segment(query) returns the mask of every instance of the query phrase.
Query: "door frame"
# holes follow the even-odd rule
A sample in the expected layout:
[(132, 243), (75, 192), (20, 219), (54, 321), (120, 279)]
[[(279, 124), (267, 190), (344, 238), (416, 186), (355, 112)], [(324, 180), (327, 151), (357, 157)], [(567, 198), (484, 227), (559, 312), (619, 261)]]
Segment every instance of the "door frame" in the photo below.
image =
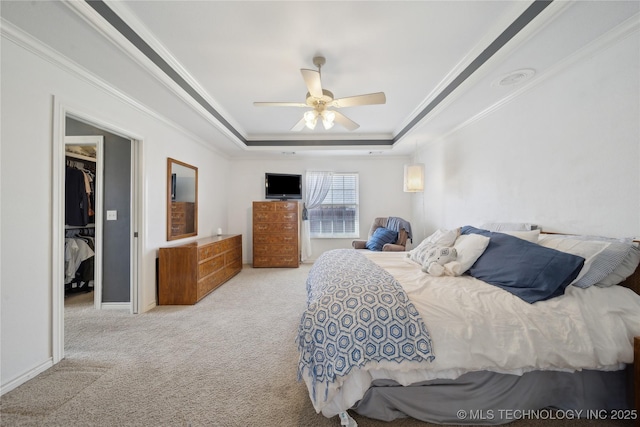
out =
[[(70, 117), (130, 140), (132, 153), (131, 160), (131, 226), (130, 245), (131, 249), (130, 288), (131, 295), (128, 307), (131, 314), (140, 313), (139, 287), (142, 282), (140, 263), (142, 257), (141, 232), (144, 228), (144, 192), (142, 175), (143, 171), (143, 139), (134, 133), (98, 118), (99, 114), (91, 111), (93, 107), (78, 107), (53, 95), (52, 152), (52, 173), (51, 202), (52, 206), (51, 245), (52, 262), (51, 267), (52, 301), (52, 325), (51, 329), (52, 359), (53, 365), (64, 359), (64, 243), (65, 229), (64, 225), (65, 191), (65, 149), (66, 117)], [(98, 308), (104, 308), (102, 304)]]

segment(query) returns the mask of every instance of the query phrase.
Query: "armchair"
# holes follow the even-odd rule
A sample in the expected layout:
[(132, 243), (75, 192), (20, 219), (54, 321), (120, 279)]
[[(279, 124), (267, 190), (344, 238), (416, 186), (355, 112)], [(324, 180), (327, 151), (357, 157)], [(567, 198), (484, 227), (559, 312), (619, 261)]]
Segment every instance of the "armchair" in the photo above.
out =
[(358, 249), (367, 249), (367, 241), (369, 241), (377, 229), (381, 227), (387, 228), (396, 231), (398, 234), (395, 242), (387, 243), (382, 246), (382, 251), (406, 251), (406, 243), (408, 239), (411, 239), (411, 227), (409, 222), (397, 217), (378, 217), (374, 219), (369, 231), (367, 240), (354, 240), (352, 243), (353, 248)]

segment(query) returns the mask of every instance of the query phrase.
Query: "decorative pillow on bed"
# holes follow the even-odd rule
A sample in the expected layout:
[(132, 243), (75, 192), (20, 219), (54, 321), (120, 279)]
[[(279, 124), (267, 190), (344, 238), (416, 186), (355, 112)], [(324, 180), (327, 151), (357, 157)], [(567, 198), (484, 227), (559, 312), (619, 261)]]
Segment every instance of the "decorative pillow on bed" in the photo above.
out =
[[(611, 239), (603, 237), (593, 236), (565, 235), (545, 235), (538, 240), (540, 245), (585, 258), (585, 263), (577, 278), (573, 281), (572, 285), (582, 288), (586, 288), (605, 280), (604, 286), (609, 286), (615, 284), (616, 276), (609, 277), (625, 260), (634, 246), (632, 239)], [(624, 267), (620, 272), (625, 274)], [(632, 270), (628, 275), (634, 272)]]
[(490, 237), (490, 241), (485, 251), (467, 272), (472, 276), (503, 289), (530, 303), (549, 299), (563, 294), (565, 289), (578, 275), (584, 264), (584, 258), (564, 252), (542, 246), (510, 235), (482, 230), (470, 226), (466, 226), (461, 229), (462, 235), (477, 234)]
[(607, 287), (619, 284), (621, 283), (634, 273), (640, 263), (640, 248), (636, 246), (633, 246), (621, 264), (617, 266), (615, 270), (606, 277), (594, 285), (600, 287)]
[(373, 251), (382, 251), (383, 246), (388, 243), (393, 243), (397, 241), (398, 234), (396, 231), (388, 229), (383, 227), (380, 227), (375, 230), (373, 234), (369, 239), (366, 244), (366, 248)]
[(476, 261), (483, 253), (489, 244), (490, 238), (479, 234), (471, 234), (467, 235), (461, 235), (455, 240), (454, 247), (457, 252), (457, 259), (444, 265), (445, 274), (451, 276), (459, 276), (465, 273)]
[(454, 243), (459, 235), (460, 229), (458, 228), (451, 230), (439, 229), (431, 235), (423, 240), (417, 247), (409, 251), (407, 255), (411, 260), (421, 265), (423, 265), (426, 259), (429, 250), (439, 246), (442, 247), (451, 247)]
[(442, 276), (445, 271), (443, 266), (448, 263), (457, 259), (457, 250), (453, 247), (441, 247), (437, 246), (428, 251), (425, 261), (422, 267), (422, 271), (434, 276)]

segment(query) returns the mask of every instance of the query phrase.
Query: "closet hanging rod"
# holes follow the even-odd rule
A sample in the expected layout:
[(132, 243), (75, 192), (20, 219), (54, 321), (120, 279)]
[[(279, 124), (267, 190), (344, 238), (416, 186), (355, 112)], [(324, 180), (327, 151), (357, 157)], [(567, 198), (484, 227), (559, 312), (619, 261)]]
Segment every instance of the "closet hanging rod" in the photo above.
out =
[(96, 158), (82, 155), (80, 154), (69, 152), (65, 152), (65, 156), (70, 157), (72, 157), (78, 159), (90, 161), (95, 163), (97, 161)]

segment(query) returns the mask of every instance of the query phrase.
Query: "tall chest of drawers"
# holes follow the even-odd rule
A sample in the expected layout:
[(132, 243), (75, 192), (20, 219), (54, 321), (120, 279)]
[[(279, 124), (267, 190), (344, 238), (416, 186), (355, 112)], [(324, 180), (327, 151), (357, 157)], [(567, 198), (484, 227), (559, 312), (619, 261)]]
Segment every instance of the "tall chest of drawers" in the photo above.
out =
[(298, 202), (286, 201), (255, 201), (253, 205), (253, 267), (257, 268), (264, 267), (299, 267), (300, 251), (299, 225), (300, 215)]
[(184, 245), (162, 248), (159, 251), (158, 305), (181, 305), (194, 304), (242, 270), (242, 235), (221, 235), (198, 240)]

